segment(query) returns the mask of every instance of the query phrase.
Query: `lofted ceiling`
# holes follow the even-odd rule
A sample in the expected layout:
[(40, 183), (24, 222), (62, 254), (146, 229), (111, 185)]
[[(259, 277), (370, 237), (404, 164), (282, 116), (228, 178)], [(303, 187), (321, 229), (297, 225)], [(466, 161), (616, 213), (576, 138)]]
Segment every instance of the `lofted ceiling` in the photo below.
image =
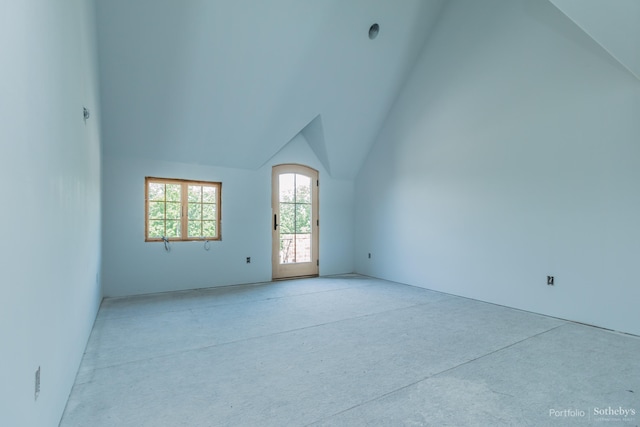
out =
[[(373, 143), (387, 114), (429, 34), (443, 4), (443, 0), (316, 0), (97, 0), (97, 13), (104, 149), (107, 154), (252, 169), (258, 169), (299, 133), (303, 134), (331, 176), (341, 178), (354, 177)], [(380, 29), (377, 39), (368, 39), (369, 27), (378, 22)]]
[(636, 78), (640, 79), (640, 0), (617, 0), (613, 1), (591, 0), (550, 0), (553, 4), (595, 41), (599, 44), (614, 58), (631, 72)]

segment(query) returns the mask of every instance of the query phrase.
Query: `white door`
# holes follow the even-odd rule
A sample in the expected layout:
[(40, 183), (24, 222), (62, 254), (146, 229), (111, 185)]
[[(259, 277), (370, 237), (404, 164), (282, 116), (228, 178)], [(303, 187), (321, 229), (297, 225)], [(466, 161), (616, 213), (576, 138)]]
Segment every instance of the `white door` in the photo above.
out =
[(273, 166), (272, 179), (272, 224), (273, 244), (272, 248), (273, 278), (279, 279), (308, 276), (315, 276), (319, 275), (318, 242), (319, 229), (318, 206), (318, 192), (319, 186), (318, 171), (302, 165), (292, 164)]

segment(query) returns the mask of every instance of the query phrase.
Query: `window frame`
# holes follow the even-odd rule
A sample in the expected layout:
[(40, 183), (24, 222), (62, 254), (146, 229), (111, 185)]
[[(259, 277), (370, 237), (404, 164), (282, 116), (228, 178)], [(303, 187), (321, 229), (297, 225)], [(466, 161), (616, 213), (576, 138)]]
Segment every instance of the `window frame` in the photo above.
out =
[[(218, 241), (222, 240), (221, 219), (222, 208), (221, 204), (222, 182), (168, 178), (152, 177), (147, 176), (145, 179), (144, 200), (145, 198), (145, 212), (144, 216), (145, 224), (145, 242), (163, 242), (163, 237), (149, 237), (149, 186), (151, 183), (170, 184), (181, 184), (180, 205), (181, 214), (180, 221), (180, 225), (181, 237), (169, 237), (168, 241), (198, 241), (202, 242), (203, 240), (212, 241)], [(188, 189), (189, 185), (196, 185), (216, 188), (215, 215), (215, 223), (217, 236), (213, 237), (206, 236), (188, 237), (188, 227), (189, 223), (188, 210), (189, 200)]]

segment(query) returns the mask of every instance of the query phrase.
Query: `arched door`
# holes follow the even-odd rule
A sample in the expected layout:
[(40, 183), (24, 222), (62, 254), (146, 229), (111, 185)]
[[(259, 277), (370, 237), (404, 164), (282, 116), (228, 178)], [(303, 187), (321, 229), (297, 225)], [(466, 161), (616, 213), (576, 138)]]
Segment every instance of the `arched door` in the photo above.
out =
[(273, 279), (279, 279), (308, 276), (315, 276), (319, 274), (318, 241), (319, 229), (318, 206), (318, 192), (319, 188), (318, 171), (302, 165), (291, 164), (273, 166), (272, 177), (272, 228), (273, 240), (272, 247)]

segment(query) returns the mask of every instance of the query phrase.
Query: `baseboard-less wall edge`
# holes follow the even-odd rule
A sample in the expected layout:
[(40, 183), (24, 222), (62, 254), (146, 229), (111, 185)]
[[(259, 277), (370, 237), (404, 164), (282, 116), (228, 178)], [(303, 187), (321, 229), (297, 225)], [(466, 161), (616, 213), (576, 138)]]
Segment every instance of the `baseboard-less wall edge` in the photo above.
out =
[(99, 304), (90, 327), (89, 332), (86, 337), (85, 343), (82, 351), (82, 355), (76, 368), (72, 387), (68, 391), (66, 397), (66, 403), (64, 408), (56, 425), (60, 423), (66, 411), (70, 395), (72, 394), (73, 388), (76, 383), (79, 372), (82, 365), (82, 360), (87, 350), (88, 345), (96, 322), (100, 311), (100, 309), (106, 298), (102, 297)]
[(369, 275), (358, 273), (354, 273), (365, 277), (387, 281), (404, 286), (409, 286), (426, 290), (442, 294), (484, 303), (532, 314), (543, 316), (571, 323), (599, 329), (605, 331), (617, 334), (636, 338), (640, 338), (640, 335), (629, 332), (609, 328), (599, 325), (572, 319), (565, 318), (558, 316), (525, 309), (506, 305), (497, 303), (491, 301), (474, 298), (433, 289), (423, 286), (400, 282), (392, 280)]

